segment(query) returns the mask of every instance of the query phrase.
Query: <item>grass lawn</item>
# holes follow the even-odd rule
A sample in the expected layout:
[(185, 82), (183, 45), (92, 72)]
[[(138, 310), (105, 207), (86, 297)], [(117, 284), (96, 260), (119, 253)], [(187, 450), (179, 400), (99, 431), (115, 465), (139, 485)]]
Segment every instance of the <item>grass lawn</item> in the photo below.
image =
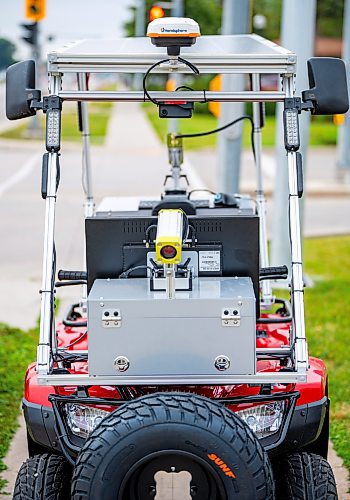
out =
[(337, 452), (343, 459), (346, 466), (350, 471), (350, 386), (349, 382), (350, 368), (350, 329), (349, 325), (350, 311), (350, 236), (306, 240), (304, 247), (306, 272), (315, 280), (315, 287), (305, 290), (306, 314), (306, 325), (310, 354), (324, 359), (329, 373), (329, 392), (331, 400), (331, 437)]
[[(4, 470), (5, 466), (2, 460), (6, 454), (12, 437), (17, 427), (17, 419), (20, 409), (20, 403), (23, 396), (24, 377), (27, 366), (30, 361), (34, 360), (36, 353), (36, 348), (38, 337), (37, 329), (26, 332), (0, 324), (0, 419), (1, 423), (0, 428), (0, 471)], [(0, 478), (0, 492), (5, 482)]]
[[(310, 130), (310, 145), (315, 146), (336, 145), (337, 128), (332, 122), (322, 117), (313, 117)], [(181, 133), (191, 133), (207, 131), (218, 127), (218, 121), (213, 115), (201, 113), (194, 113), (192, 119), (183, 119), (179, 120)], [(160, 139), (166, 143), (165, 139), (168, 129), (168, 121), (158, 117), (158, 110), (153, 104), (145, 103), (144, 108), (149, 119)], [(196, 138), (188, 138), (184, 139), (185, 148), (189, 150), (198, 149), (215, 146), (218, 134), (213, 134), (208, 136)], [(268, 147), (274, 146), (275, 142), (275, 119), (271, 116), (267, 116), (265, 126), (262, 133), (263, 141), (263, 145)], [(243, 127), (243, 141), (244, 147), (250, 147), (250, 134), (251, 128), (250, 123), (246, 120)]]
[[(304, 244), (306, 273), (315, 280), (315, 286), (305, 291), (307, 332), (310, 354), (325, 359), (329, 373), (329, 389), (331, 400), (331, 437), (337, 451), (350, 471), (350, 386), (349, 382), (350, 366), (350, 329), (348, 323), (350, 315), (350, 236), (327, 238), (307, 239)], [(27, 364), (34, 359), (38, 333), (34, 330), (25, 332), (0, 324), (0, 415), (1, 419), (0, 434), (0, 459), (4, 457), (15, 429), (21, 399), (23, 392), (23, 380)], [(0, 461), (0, 471), (5, 467)]]
[[(89, 107), (91, 143), (99, 145), (103, 144), (105, 137), (108, 123), (112, 106), (112, 103), (90, 103)], [(78, 129), (78, 124), (77, 113), (73, 111), (72, 105), (70, 106), (68, 111), (62, 113), (62, 141), (81, 141), (81, 134)], [(24, 122), (17, 127), (4, 132), (0, 136), (1, 138), (16, 139), (32, 139), (28, 133), (28, 123)], [(41, 114), (39, 115), (42, 131), (42, 140), (44, 139), (45, 121), (45, 117)]]

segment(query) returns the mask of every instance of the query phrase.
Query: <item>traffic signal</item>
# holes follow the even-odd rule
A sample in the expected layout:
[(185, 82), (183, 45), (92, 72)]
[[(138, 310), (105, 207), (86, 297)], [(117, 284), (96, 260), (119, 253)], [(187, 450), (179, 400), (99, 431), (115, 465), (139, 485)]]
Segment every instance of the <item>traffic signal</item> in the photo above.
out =
[(34, 46), (37, 45), (38, 37), (38, 25), (35, 21), (35, 23), (28, 24), (30, 23), (24, 23), (20, 25), (26, 30), (25, 35), (26, 36), (20, 37), (29, 44)]
[(46, 0), (25, 0), (25, 17), (30, 20), (33, 21), (37, 22), (42, 20), (45, 16), (46, 4)]
[(160, 18), (164, 17), (165, 14), (163, 8), (159, 6), (155, 5), (153, 6), (152, 6), (149, 13), (149, 17), (150, 21), (154, 21), (152, 20)]

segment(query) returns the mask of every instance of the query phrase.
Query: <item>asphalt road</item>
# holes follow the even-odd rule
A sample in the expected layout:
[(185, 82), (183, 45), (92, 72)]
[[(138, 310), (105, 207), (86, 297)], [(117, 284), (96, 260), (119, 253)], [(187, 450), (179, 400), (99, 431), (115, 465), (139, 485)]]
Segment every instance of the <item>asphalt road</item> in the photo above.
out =
[[(45, 203), (40, 196), (41, 156), (44, 146), (36, 141), (10, 141), (0, 140), (0, 291), (0, 321), (25, 328), (33, 326), (39, 311), (39, 294), (41, 275)], [(137, 105), (120, 105), (113, 114), (105, 147), (92, 147), (94, 192), (97, 205), (106, 196), (122, 197), (122, 205), (128, 196), (146, 197), (159, 195), (168, 166), (166, 150), (160, 144)], [(58, 195), (56, 227), (57, 267), (64, 269), (81, 269), (83, 252), (83, 192), (81, 186), (81, 148), (77, 145), (63, 145), (61, 160), (61, 182)], [(320, 187), (337, 187), (329, 181), (330, 169), (321, 168), (318, 160), (317, 179), (311, 168), (308, 181), (313, 196), (306, 197), (305, 208), (305, 235), (310, 236), (350, 233), (350, 194), (338, 193), (336, 189), (330, 189), (330, 194), (320, 194)], [(216, 190), (216, 158), (213, 151), (186, 154), (187, 165), (193, 187), (209, 187)], [(252, 191), (254, 175), (250, 152), (245, 152), (243, 156), (242, 188)], [(272, 151), (265, 156), (265, 175), (267, 190), (271, 190), (273, 174)], [(61, 297), (69, 299), (74, 293), (73, 288), (60, 292)], [(335, 155), (328, 157), (324, 153), (319, 155), (328, 166)], [(273, 200), (269, 197), (270, 214), (268, 228), (270, 234)]]

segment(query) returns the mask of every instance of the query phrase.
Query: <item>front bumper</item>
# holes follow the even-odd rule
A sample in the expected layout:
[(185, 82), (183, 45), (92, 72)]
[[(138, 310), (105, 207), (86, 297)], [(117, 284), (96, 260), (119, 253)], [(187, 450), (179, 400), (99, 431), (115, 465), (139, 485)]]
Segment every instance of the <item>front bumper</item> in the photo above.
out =
[[(259, 440), (271, 457), (301, 449), (315, 441), (320, 435), (329, 404), (328, 398), (324, 397), (319, 401), (299, 406), (292, 405), (290, 413), (281, 432)], [(36, 444), (55, 451), (60, 451), (73, 463), (78, 452), (86, 440), (69, 434), (60, 412), (54, 396), (52, 408), (32, 403), (24, 399), (22, 405), (29, 435)]]

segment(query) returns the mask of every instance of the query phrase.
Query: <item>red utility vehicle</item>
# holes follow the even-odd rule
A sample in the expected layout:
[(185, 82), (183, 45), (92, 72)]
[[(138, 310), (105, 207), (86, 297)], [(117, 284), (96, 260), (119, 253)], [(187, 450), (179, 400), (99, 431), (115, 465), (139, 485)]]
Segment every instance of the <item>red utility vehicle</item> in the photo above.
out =
[[(26, 372), (23, 408), (27, 426), (29, 457), (18, 473), (14, 499), (168, 499), (171, 491), (184, 499), (337, 499), (333, 474), (327, 459), (329, 428), (328, 374), (322, 360), (308, 356), (304, 318), (303, 279), (298, 202), (303, 190), (298, 121), (299, 113), (327, 114), (347, 112), (348, 101), (344, 62), (327, 57), (308, 61), (310, 88), (299, 97), (294, 95), (296, 55), (256, 35), (200, 36), (198, 24), (189, 19), (165, 18), (150, 23), (147, 38), (82, 41), (51, 53), (48, 58), (49, 96), (35, 89), (35, 68), (32, 60), (15, 64), (7, 70), (7, 117), (14, 120), (43, 111), (46, 115), (46, 152), (43, 157), (42, 194), (46, 204), (45, 237), (40, 329), (37, 359)], [(219, 129), (191, 136), (215, 133), (246, 119), (251, 123), (252, 148), (257, 172), (256, 198), (237, 194), (189, 191), (184, 169), (182, 141), (191, 135), (168, 134), (170, 173), (166, 179), (164, 192), (158, 200), (141, 201), (134, 210), (118, 209), (116, 200), (108, 198), (95, 210), (91, 182), (87, 101), (152, 102), (162, 118), (190, 118), (195, 102), (252, 102), (252, 115), (245, 115)], [(83, 186), (86, 194), (85, 207), (86, 268), (82, 271), (59, 271), (56, 279), (56, 254), (54, 240), (55, 207), (60, 170), (61, 106), (68, 101), (77, 101), (83, 144)], [(289, 217), (291, 262), (279, 267), (269, 267), (261, 163), (261, 136), (263, 125), (263, 102), (283, 102), (284, 140), (289, 183)], [(213, 92), (182, 87), (172, 92), (148, 90), (149, 73), (238, 73), (251, 77), (249, 90)], [(96, 73), (144, 73), (142, 90), (88, 90), (88, 75)], [(83, 285), (83, 298), (69, 308), (62, 322), (54, 324), (55, 290), (68, 285)], [(277, 74), (281, 81), (279, 90), (263, 91), (260, 87), (261, 74)], [(281, 279), (290, 283), (290, 301), (276, 298), (271, 289)], [(73, 83), (72, 75), (77, 74), (77, 89)]]

